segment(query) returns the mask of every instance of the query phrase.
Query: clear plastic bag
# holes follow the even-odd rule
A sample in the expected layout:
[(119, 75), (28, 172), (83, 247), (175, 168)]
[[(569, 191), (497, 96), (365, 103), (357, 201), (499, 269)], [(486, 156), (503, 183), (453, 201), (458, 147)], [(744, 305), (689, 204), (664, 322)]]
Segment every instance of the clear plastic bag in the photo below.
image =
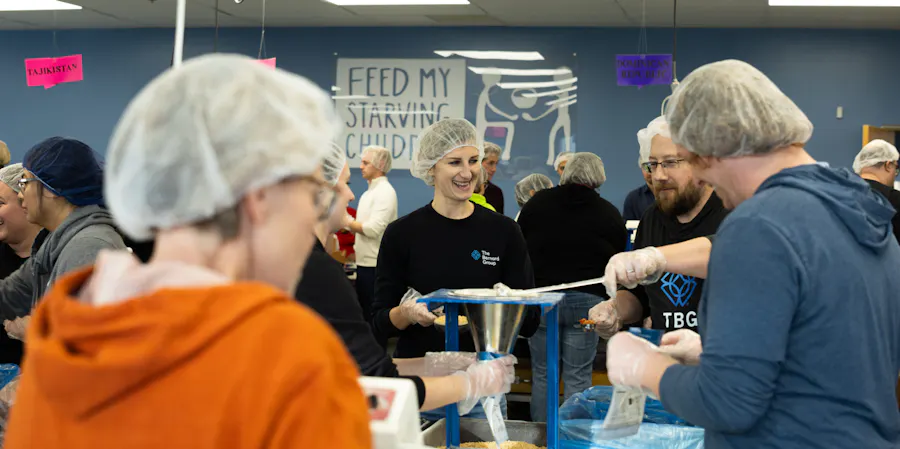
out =
[(656, 449), (668, 448), (677, 449), (703, 449), (703, 429), (690, 426), (682, 419), (664, 410), (661, 402), (647, 397), (643, 412), (643, 419), (635, 435), (620, 437), (621, 431), (604, 427), (604, 422), (609, 414), (614, 388), (609, 386), (597, 386), (576, 394), (568, 399), (560, 409), (560, 440), (561, 448), (576, 449), (608, 449), (631, 448)]

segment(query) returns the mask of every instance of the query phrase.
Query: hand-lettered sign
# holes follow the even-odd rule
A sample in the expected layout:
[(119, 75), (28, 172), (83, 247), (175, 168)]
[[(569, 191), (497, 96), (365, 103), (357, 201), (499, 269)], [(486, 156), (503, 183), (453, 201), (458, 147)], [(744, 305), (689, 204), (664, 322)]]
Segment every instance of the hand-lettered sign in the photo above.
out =
[(617, 55), (616, 60), (616, 66), (618, 86), (640, 86), (664, 84), (665, 85), (671, 84), (673, 77), (672, 62), (673, 64), (672, 55), (668, 54), (649, 54), (645, 55)]
[(82, 54), (52, 58), (34, 58), (25, 60), (26, 76), (27, 86), (43, 86), (46, 90), (58, 84), (81, 81), (83, 80)]
[(276, 68), (276, 58), (270, 58), (268, 59), (263, 59), (257, 60), (261, 63), (272, 68)]

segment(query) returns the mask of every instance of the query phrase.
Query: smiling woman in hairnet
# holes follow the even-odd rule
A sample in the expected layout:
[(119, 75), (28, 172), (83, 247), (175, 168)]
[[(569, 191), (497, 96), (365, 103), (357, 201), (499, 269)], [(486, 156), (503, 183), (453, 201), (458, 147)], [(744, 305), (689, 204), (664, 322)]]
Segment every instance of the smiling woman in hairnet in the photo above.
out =
[(896, 448), (900, 443), (900, 421), (895, 390), (900, 369), (900, 278), (895, 274), (900, 262), (900, 249), (891, 233), (892, 208), (850, 170), (822, 167), (804, 150), (814, 128), (801, 110), (760, 71), (741, 61), (723, 61), (701, 67), (686, 78), (673, 95), (667, 114), (674, 141), (698, 178), (713, 185), (727, 207), (735, 208), (719, 229), (711, 253), (707, 280), (699, 312), (699, 335), (684, 330), (665, 335), (663, 345), (676, 347), (668, 352), (686, 363), (682, 365), (647, 342), (622, 332), (613, 337), (608, 344), (607, 368), (613, 384), (642, 388), (657, 394), (667, 410), (705, 429), (706, 448), (786, 448), (837, 447)]
[(37, 309), (28, 332), (28, 353), (5, 448), (127, 447), (137, 449), (182, 446), (197, 449), (232, 448), (369, 448), (371, 444), (366, 403), (357, 381), (358, 371), (329, 325), (290, 297), (314, 241), (313, 226), (326, 215), (335, 192), (321, 177), (322, 156), (340, 127), (327, 94), (304, 78), (264, 66), (247, 57), (217, 54), (194, 59), (155, 78), (129, 105), (113, 133), (105, 175), (105, 198), (120, 228), (136, 240), (156, 239), (153, 259), (146, 266), (125, 251), (101, 253), (95, 266), (60, 279)]
[[(423, 131), (413, 154), (411, 174), (434, 188), (434, 195), (431, 203), (393, 222), (386, 230), (379, 255), (373, 309), (373, 328), (378, 338), (399, 337), (394, 358), (421, 358), (428, 352), (444, 351), (444, 333), (433, 327), (436, 316), (422, 303), (415, 303), (416, 294), (406, 295), (409, 288), (426, 295), (441, 288), (490, 288), (499, 282), (520, 289), (533, 287), (534, 279), (525, 241), (514, 220), (469, 202), (475, 187), (476, 172), (481, 170), (482, 151), (475, 127), (465, 119), (443, 119)], [(529, 309), (520, 334), (528, 336), (534, 333), (539, 323), (539, 311)], [(470, 352), (475, 351), (471, 333), (460, 334), (460, 350)], [(470, 401), (459, 408), (464, 414), (476, 401)], [(508, 391), (509, 385), (502, 385), (503, 390), (492, 394)]]

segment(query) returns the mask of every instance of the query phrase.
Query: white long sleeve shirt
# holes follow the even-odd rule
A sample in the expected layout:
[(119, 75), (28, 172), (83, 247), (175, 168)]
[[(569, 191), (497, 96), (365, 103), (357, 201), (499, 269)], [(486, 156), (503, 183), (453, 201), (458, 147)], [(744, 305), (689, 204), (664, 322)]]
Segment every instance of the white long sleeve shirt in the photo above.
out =
[(396, 193), (386, 177), (382, 176), (371, 181), (366, 192), (360, 198), (356, 221), (362, 224), (362, 233), (356, 234), (354, 249), (356, 256), (356, 262), (358, 266), (367, 267), (375, 267), (383, 234), (390, 223), (397, 219), (398, 211), (398, 203)]

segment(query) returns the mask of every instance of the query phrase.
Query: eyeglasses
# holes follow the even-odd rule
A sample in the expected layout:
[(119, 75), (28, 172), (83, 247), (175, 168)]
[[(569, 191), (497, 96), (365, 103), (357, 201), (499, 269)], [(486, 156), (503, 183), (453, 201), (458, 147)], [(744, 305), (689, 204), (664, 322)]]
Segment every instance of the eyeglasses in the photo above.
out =
[(17, 183), (17, 184), (19, 191), (24, 191), (28, 183), (34, 182), (39, 180), (36, 178), (21, 178)]
[(651, 174), (659, 167), (668, 170), (677, 168), (682, 162), (686, 162), (684, 158), (680, 158), (678, 159), (670, 159), (662, 161), (654, 161), (643, 163), (642, 162), (641, 166), (646, 172)]

